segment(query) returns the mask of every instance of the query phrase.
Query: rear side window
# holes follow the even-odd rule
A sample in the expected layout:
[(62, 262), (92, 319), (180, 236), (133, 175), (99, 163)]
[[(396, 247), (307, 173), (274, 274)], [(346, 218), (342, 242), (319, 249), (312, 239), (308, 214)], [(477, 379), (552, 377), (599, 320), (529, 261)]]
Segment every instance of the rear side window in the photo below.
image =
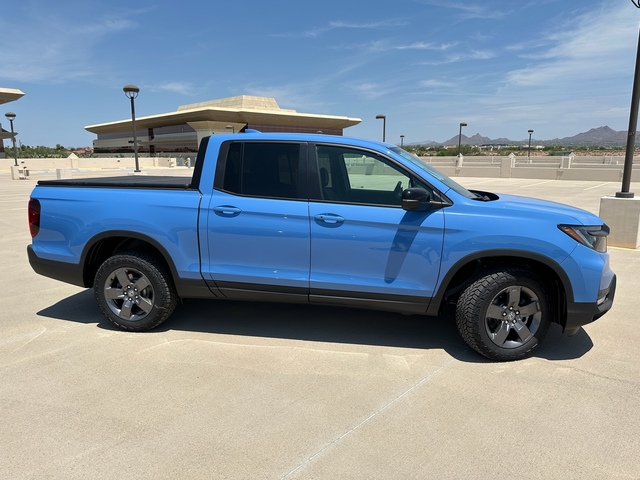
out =
[(216, 186), (227, 192), (247, 196), (295, 199), (299, 198), (299, 188), (300, 144), (289, 143), (233, 142), (229, 147), (223, 167), (222, 178), (222, 184), (216, 181)]

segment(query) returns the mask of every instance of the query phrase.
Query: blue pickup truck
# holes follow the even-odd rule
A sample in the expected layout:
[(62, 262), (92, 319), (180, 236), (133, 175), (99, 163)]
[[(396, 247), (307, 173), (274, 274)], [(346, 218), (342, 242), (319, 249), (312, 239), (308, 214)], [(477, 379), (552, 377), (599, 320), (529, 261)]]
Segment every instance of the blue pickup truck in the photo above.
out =
[(27, 247), (30, 264), (36, 273), (94, 290), (98, 306), (110, 321), (129, 331), (151, 330), (170, 316), (182, 298), (202, 298), (322, 304), (438, 316), (447, 304), (455, 305), (457, 328), (468, 345), (484, 356), (499, 361), (524, 358), (541, 342), (553, 321), (570, 335), (611, 309), (616, 282), (607, 251), (608, 228), (597, 216), (576, 208), (529, 198), (468, 190), (397, 146), (337, 136), (251, 133), (209, 136), (201, 142), (192, 177), (136, 176), (110, 178), (39, 181), (31, 196), (28, 213), (32, 244)]

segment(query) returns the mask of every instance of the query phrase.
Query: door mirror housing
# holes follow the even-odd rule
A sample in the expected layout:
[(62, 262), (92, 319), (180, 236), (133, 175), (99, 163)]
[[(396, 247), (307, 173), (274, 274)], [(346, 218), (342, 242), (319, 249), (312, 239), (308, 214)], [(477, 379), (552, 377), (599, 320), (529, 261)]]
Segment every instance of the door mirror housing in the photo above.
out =
[(403, 209), (409, 211), (425, 211), (431, 209), (438, 208), (444, 205), (440, 202), (434, 202), (432, 193), (421, 187), (407, 188), (402, 193), (402, 199), (401, 204)]

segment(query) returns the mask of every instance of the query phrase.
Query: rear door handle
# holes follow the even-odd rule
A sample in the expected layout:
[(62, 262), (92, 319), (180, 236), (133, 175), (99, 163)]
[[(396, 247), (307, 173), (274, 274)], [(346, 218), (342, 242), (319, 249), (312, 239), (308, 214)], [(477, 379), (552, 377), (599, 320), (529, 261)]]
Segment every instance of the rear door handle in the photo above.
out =
[(225, 205), (221, 206), (217, 206), (213, 208), (213, 210), (216, 214), (227, 217), (230, 217), (239, 215), (242, 211), (241, 209), (236, 207)]

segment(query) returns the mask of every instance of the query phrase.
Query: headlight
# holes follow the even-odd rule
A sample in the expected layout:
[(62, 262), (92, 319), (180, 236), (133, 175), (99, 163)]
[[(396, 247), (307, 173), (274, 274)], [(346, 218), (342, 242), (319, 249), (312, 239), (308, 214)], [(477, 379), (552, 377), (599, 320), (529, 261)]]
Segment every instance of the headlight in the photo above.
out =
[(578, 242), (598, 252), (605, 253), (607, 250), (607, 237), (610, 232), (609, 227), (605, 224), (601, 225), (592, 226), (572, 225), (558, 225), (558, 228)]

